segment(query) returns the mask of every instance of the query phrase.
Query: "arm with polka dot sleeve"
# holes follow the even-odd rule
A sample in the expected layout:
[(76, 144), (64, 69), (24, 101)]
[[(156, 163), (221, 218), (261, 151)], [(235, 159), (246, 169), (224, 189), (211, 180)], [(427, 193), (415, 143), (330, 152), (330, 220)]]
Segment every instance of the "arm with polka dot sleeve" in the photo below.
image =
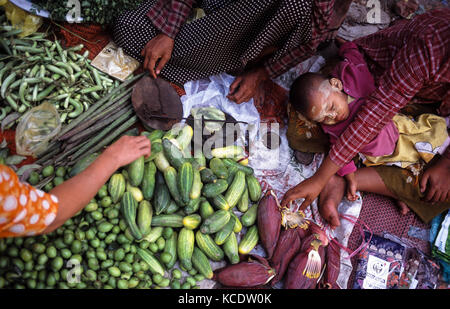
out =
[(5, 165), (0, 165), (0, 238), (5, 237), (30, 236), (42, 233), (55, 220), (59, 204), (56, 196), (34, 188), (26, 183), (21, 183), (13, 170)]

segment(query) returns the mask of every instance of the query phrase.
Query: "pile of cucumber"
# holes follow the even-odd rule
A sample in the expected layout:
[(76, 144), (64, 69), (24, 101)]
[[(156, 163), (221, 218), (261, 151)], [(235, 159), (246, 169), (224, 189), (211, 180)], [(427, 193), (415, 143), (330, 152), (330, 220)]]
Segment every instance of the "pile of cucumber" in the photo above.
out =
[[(208, 160), (201, 154), (191, 157), (186, 149), (192, 138), (192, 129), (186, 125), (179, 133), (159, 131), (143, 132), (152, 142), (152, 155), (147, 158), (142, 157), (115, 173), (85, 208), (51, 234), (38, 236), (0, 239), (0, 288), (95, 288), (99, 289), (122, 288), (166, 288), (179, 289), (200, 288), (199, 282), (213, 275), (212, 262), (239, 263), (239, 254), (248, 254), (258, 242), (256, 222), (258, 202), (261, 196), (261, 188), (246, 160), (236, 161), (243, 158), (243, 148), (234, 146), (211, 150), (214, 157)], [(39, 174), (31, 173), (28, 180), (31, 184), (50, 178), (52, 180), (42, 189), (47, 192), (54, 186), (76, 174), (80, 167), (62, 168), (49, 165), (42, 169)], [(229, 154), (233, 158), (225, 158)]]
[(197, 152), (193, 158), (187, 149), (191, 142), (193, 131), (189, 125), (185, 125), (179, 132), (157, 130), (150, 132), (143, 132), (152, 142), (152, 155), (148, 158), (140, 157), (126, 168), (112, 176), (108, 184), (109, 194), (115, 204), (120, 201), (122, 214), (128, 226), (128, 233), (132, 235), (137, 242), (146, 241), (153, 244), (163, 229), (171, 228), (174, 232), (166, 242), (163, 251), (155, 253), (148, 249), (138, 250), (139, 256), (148, 263), (152, 272), (163, 275), (177, 264), (186, 272), (196, 271), (210, 280), (213, 276), (212, 262), (226, 261), (234, 265), (240, 261), (239, 254), (246, 255), (258, 244), (258, 232), (256, 224), (258, 202), (262, 196), (261, 187), (251, 167), (247, 166), (243, 147), (231, 146), (211, 150), (212, 157), (208, 161), (202, 152)]

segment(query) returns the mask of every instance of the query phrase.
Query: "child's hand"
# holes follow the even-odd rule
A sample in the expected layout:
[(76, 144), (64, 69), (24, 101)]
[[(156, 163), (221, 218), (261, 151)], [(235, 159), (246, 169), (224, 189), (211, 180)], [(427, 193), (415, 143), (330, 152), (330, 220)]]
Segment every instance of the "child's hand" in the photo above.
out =
[(134, 161), (142, 156), (148, 157), (151, 153), (151, 142), (147, 137), (143, 136), (123, 136), (111, 145), (104, 151), (104, 155), (109, 156), (112, 161), (116, 165), (117, 169)]
[(347, 186), (347, 190), (346, 188), (347, 194), (347, 199), (350, 201), (355, 201), (359, 198), (358, 197), (356, 194), (357, 187), (357, 183), (355, 178), (355, 174), (353, 173), (351, 173), (344, 176), (345, 180), (346, 178)]

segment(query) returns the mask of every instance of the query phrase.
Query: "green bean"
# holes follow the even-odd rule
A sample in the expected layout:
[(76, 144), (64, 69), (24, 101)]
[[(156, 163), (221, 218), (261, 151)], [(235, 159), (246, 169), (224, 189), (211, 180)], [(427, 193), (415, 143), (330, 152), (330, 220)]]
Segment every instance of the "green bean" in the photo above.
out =
[(31, 106), (25, 99), (25, 92), (28, 86), (28, 84), (25, 80), (21, 85), (19, 89), (19, 96), (20, 100), (24, 106), (31, 107)]
[(6, 109), (7, 108), (4, 107), (0, 108), (0, 121), (4, 119), (6, 117), (7, 113)]
[(25, 78), (22, 80), (30, 85), (33, 84), (37, 84), (41, 82), (42, 82), (43, 79), (42, 79), (38, 77), (35, 77), (31, 78)]
[(73, 74), (74, 72), (73, 68), (67, 63), (63, 62), (56, 62), (55, 65), (56, 66), (63, 68), (70, 74)]
[(53, 65), (49, 64), (45, 66), (47, 67), (46, 68), (50, 71), (54, 73), (65, 77), (66, 78), (68, 78), (69, 77), (67, 73), (61, 69)]
[(35, 102), (37, 101), (37, 97), (39, 88), (39, 85), (36, 84), (33, 88), (32, 97), (31, 101)]
[(100, 85), (96, 85), (98, 86), (94, 86), (89, 88), (85, 88), (80, 91), (80, 93), (84, 94), (88, 93), (102, 90), (104, 88)]
[(8, 55), (13, 55), (13, 54), (9, 46), (6, 42), (6, 41), (1, 38), (0, 39), (0, 44)]
[(66, 59), (64, 57), (63, 50), (58, 40), (55, 40), (54, 44), (55, 44), (57, 51), (60, 56), (65, 63), (66, 61)]
[(77, 65), (77, 64), (73, 62), (72, 62), (67, 63), (71, 66), (74, 71), (78, 72), (82, 71), (81, 67)]
[(27, 46), (17, 45), (19, 46), (15, 46), (14, 50), (15, 49), (19, 51), (22, 51), (32, 53), (40, 53), (44, 52), (44, 49), (42, 48), (36, 48)]
[(73, 99), (69, 99), (70, 104), (76, 109), (72, 112), (68, 114), (68, 117), (71, 118), (75, 118), (79, 116), (83, 111), (83, 105), (79, 102)]
[(53, 84), (47, 87), (47, 88), (37, 95), (36, 100), (36, 101), (40, 101), (48, 96), (51, 92), (52, 91), (53, 91), (56, 86), (56, 85)]
[(29, 75), (27, 75), (31, 78), (35, 77), (35, 74), (36, 76), (39, 70), (39, 64), (35, 64), (32, 69), (31, 68)]
[(2, 85), (2, 81), (1, 81), (4, 74), (15, 65), (16, 62), (14, 61), (10, 61), (12, 62), (8, 62), (1, 70), (0, 68), (0, 85)]
[(8, 87), (15, 79), (17, 75), (16, 72), (13, 72), (6, 78), (5, 79), (1, 86), (1, 95), (4, 99), (5, 97), (6, 91)]
[(22, 114), (23, 113), (26, 111), (29, 106), (28, 106), (24, 104), (23, 104), (18, 108), (18, 112)]
[(10, 95), (6, 97), (6, 100), (9, 104), (13, 110), (17, 111), (18, 109), (17, 103), (15, 102), (11, 96), (12, 95)]

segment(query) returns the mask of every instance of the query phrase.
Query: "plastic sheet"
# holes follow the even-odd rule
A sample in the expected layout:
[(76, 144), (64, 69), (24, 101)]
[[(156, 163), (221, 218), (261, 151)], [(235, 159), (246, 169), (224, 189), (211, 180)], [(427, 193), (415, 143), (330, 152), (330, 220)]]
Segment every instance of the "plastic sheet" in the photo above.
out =
[(139, 66), (139, 62), (126, 54), (123, 49), (117, 46), (113, 42), (109, 42), (103, 49), (96, 57), (92, 60), (91, 65), (105, 73), (121, 81), (123, 81), (131, 75)]
[(50, 140), (59, 133), (61, 126), (60, 118), (57, 109), (51, 104), (47, 102), (31, 109), (23, 116), (16, 128), (16, 150), (17, 154), (36, 157), (37, 156), (46, 149)]
[(254, 142), (257, 138), (260, 125), (260, 117), (258, 112), (253, 103), (253, 99), (247, 102), (241, 104), (237, 104), (226, 98), (229, 92), (229, 87), (234, 80), (233, 76), (223, 73), (223, 74), (212, 76), (207, 79), (192, 81), (185, 83), (184, 87), (186, 94), (180, 98), (183, 105), (183, 118), (189, 118), (192, 108), (205, 107), (214, 107), (233, 117), (238, 121), (246, 122), (249, 125), (239, 124), (241, 133), (238, 137), (237, 145), (245, 146), (245, 131), (247, 130), (249, 134), (249, 143)]
[(0, 0), (0, 6), (4, 6), (5, 12), (8, 19), (11, 23), (13, 27), (17, 29), (21, 29), (23, 31), (19, 35), (20, 38), (25, 37), (37, 31), (43, 22), (41, 17), (31, 14), (13, 4), (7, 0)]

